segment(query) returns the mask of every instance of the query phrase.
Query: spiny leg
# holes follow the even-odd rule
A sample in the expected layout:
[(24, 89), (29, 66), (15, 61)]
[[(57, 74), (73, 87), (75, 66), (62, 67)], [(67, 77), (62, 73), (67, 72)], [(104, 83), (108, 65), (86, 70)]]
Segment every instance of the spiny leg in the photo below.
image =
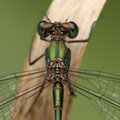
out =
[[(39, 97), (43, 90), (47, 80), (47, 74), (43, 82), (38, 95), (36, 97), (29, 110), (28, 113), (31, 112), (31, 111), (33, 107), (37, 101)], [(27, 114), (26, 113), (26, 115), (27, 115)]]
[(71, 79), (66, 80), (68, 81), (68, 87), (70, 91), (70, 94), (74, 96), (75, 96), (75, 94), (71, 85), (70, 80)]
[(40, 39), (46, 42), (50, 42), (50, 40), (40, 37)]
[(91, 27), (90, 34), (89, 32), (89, 37), (86, 39), (76, 40), (66, 41), (64, 42), (71, 43), (77, 43), (77, 42), (81, 43), (88, 42), (90, 40), (93, 30), (94, 26), (98, 20), (96, 21), (94, 21)]
[(34, 60), (32, 62), (31, 59), (31, 54), (33, 43), (34, 39), (33, 39), (30, 46), (29, 55), (29, 65), (33, 65), (35, 63), (43, 57), (44, 57), (45, 53), (44, 53), (40, 56)]
[[(33, 40), (32, 40), (29, 52), (29, 65), (33, 65), (35, 63), (43, 57), (44, 57), (45, 53), (44, 53), (40, 56), (34, 60), (32, 62), (31, 59), (31, 52), (33, 44)], [(44, 38), (39, 38), (42, 40), (46, 42), (50, 42), (51, 41)]]

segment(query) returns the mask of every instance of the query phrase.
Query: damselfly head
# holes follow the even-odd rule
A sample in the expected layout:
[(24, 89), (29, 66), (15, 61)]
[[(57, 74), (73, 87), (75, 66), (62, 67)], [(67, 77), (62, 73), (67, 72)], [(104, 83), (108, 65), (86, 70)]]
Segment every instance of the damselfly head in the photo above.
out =
[(37, 31), (38, 29), (38, 35), (39, 33), (40, 37), (45, 38), (49, 36), (49, 35), (54, 36), (56, 35), (59, 36), (57, 35), (62, 36), (68, 36), (68, 37), (73, 39), (74, 38), (78, 35), (78, 27), (75, 23), (71, 21), (71, 22), (64, 23), (58, 22), (50, 23), (52, 22), (41, 21), (38, 25)]

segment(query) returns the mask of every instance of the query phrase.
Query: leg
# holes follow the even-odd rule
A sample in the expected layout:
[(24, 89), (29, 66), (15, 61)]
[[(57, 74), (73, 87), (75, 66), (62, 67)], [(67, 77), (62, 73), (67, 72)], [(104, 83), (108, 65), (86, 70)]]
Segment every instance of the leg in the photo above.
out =
[(45, 54), (44, 52), (42, 55), (35, 59), (36, 60), (31, 61), (31, 51), (33, 44), (33, 40), (32, 40), (29, 52), (29, 65), (32, 65), (42, 58)]
[(97, 21), (94, 21), (91, 27), (90, 34), (89, 32), (89, 37), (86, 39), (80, 40), (76, 40), (66, 41), (64, 42), (70, 43), (74, 43), (81, 42), (79, 43), (88, 42), (90, 40), (91, 36), (94, 26), (95, 25)]
[(50, 40), (43, 38), (40, 37), (40, 39), (46, 42), (50, 42)]
[(38, 95), (36, 97), (29, 110), (28, 113), (31, 112), (31, 111), (33, 107), (37, 101), (39, 97), (43, 90), (46, 83), (47, 78), (47, 74), (43, 82)]
[(69, 79), (68, 80), (68, 85), (70, 92), (71, 95), (75, 96), (74, 92)]

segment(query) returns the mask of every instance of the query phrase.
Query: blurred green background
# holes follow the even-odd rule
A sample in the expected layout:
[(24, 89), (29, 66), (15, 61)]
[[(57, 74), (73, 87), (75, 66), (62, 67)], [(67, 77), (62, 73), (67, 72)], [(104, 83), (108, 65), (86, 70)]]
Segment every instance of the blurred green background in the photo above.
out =
[[(21, 1), (15, 0), (0, 0), (0, 76), (14, 72), (20, 71), (22, 70), (28, 54), (31, 41), (36, 32), (36, 27), (39, 21), (42, 20), (43, 16), (40, 11), (47, 11), (47, 9), (50, 4), (51, 0), (34, 0), (36, 1), (30, 0), (19, 0)], [(120, 29), (119, 31), (120, 23), (120, 12), (119, 14), (120, 9), (119, 4), (120, 6), (120, 1), (118, 0), (108, 0), (102, 12), (103, 16), (103, 19), (102, 19), (97, 23), (93, 33), (92, 36), (91, 40), (88, 45), (81, 67), (84, 68), (104, 71), (112, 73), (115, 73), (120, 75), (120, 53), (119, 55), (120, 49)], [(75, 98), (72, 111), (70, 118), (70, 120), (102, 120), (98, 113), (96, 111), (92, 106), (86, 99), (81, 96), (80, 96), (76, 98)], [(75, 56), (78, 57), (80, 56)]]

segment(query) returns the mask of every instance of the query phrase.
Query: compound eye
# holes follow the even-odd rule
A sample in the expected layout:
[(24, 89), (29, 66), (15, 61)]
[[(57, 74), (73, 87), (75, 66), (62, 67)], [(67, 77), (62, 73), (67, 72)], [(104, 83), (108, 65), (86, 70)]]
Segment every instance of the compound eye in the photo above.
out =
[(37, 29), (38, 33), (40, 36), (40, 37), (45, 38), (49, 36), (50, 34), (50, 32), (49, 32), (52, 26), (52, 24), (48, 22), (44, 21), (41, 21), (38, 25)]
[(73, 22), (69, 22), (68, 24), (70, 25), (70, 29), (69, 32), (68, 37), (73, 38), (75, 38), (78, 34), (78, 26)]
[(78, 26), (75, 24), (77, 23), (75, 23), (71, 21), (72, 22), (69, 22), (62, 25), (68, 30), (68, 34), (67, 35), (68, 37), (73, 39), (74, 38), (78, 35)]

